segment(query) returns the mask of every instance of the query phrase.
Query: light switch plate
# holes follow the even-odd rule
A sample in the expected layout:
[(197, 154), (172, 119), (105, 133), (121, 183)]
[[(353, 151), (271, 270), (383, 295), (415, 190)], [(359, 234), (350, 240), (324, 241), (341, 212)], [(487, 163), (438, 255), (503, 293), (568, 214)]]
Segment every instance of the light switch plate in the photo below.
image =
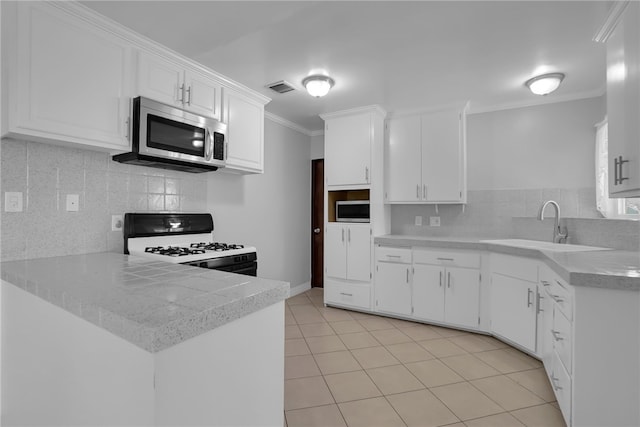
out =
[(23, 212), (23, 192), (5, 192), (5, 212)]
[(112, 228), (111, 226), (112, 231), (121, 231), (123, 227), (123, 216), (121, 215), (112, 215)]
[(415, 216), (415, 226), (422, 226), (422, 216)]
[(438, 216), (431, 216), (429, 219), (429, 225), (433, 227), (439, 227), (440, 225), (440, 217)]
[(79, 195), (77, 194), (67, 194), (66, 199), (66, 210), (70, 212), (75, 212), (79, 211)]

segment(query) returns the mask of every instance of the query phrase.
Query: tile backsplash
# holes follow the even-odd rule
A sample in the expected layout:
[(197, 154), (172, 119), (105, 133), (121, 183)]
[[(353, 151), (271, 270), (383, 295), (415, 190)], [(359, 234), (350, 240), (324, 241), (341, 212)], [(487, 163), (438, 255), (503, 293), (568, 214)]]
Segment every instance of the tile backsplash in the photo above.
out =
[[(206, 211), (206, 177), (200, 175), (131, 165), (124, 165), (113, 161), (108, 153), (3, 138), (0, 148), (0, 189), (1, 193), (0, 244), (0, 261), (77, 254), (106, 251), (123, 252), (123, 238), (121, 231), (111, 232), (111, 215), (130, 212), (165, 211)], [(23, 212), (4, 212), (4, 195), (6, 191), (23, 193)], [(66, 198), (68, 194), (79, 194), (79, 212), (66, 212)]]

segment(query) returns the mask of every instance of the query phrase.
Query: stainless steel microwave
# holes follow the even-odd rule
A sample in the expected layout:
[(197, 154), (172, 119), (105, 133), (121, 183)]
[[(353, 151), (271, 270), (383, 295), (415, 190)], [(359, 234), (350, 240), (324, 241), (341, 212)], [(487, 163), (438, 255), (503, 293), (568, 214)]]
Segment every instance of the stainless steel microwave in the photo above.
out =
[(370, 222), (370, 204), (369, 200), (351, 200), (347, 201), (336, 201), (336, 222), (359, 222), (366, 223)]
[(132, 147), (131, 152), (113, 156), (113, 160), (123, 163), (129, 163), (133, 164), (192, 172), (204, 172), (213, 171), (225, 166), (226, 154), (225, 136), (226, 130), (226, 125), (213, 118), (200, 116), (173, 106), (142, 97), (132, 99), (132, 124), (131, 139)]

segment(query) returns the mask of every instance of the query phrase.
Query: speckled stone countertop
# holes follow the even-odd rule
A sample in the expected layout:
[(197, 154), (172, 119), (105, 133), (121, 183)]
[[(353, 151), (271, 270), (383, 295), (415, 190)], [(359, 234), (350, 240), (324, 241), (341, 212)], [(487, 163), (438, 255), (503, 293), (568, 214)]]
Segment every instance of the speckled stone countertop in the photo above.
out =
[(484, 242), (491, 238), (438, 237), (395, 235), (385, 235), (373, 238), (376, 244), (407, 247), (428, 247), (446, 249), (454, 249), (486, 251), (528, 257), (542, 260), (561, 277), (573, 286), (583, 286), (640, 291), (640, 251), (604, 250), (580, 252), (559, 252), (520, 247), (514, 247)]
[(89, 254), (3, 262), (0, 266), (2, 279), (58, 306), (150, 352), (157, 352), (286, 299), (289, 295), (289, 283), (152, 260), (139, 257), (106, 252)]

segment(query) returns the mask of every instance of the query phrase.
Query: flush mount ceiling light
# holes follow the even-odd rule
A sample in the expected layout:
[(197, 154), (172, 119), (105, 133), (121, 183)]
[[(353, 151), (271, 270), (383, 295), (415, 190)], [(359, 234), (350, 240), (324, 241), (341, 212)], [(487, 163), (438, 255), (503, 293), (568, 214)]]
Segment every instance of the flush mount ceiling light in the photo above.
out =
[(526, 81), (525, 84), (531, 91), (533, 93), (537, 95), (546, 95), (556, 90), (559, 86), (565, 76), (563, 73), (550, 73), (538, 76), (537, 76)]
[(305, 78), (302, 82), (303, 85), (307, 90), (309, 94), (315, 97), (321, 97), (326, 95), (334, 84), (334, 80), (327, 76), (321, 75), (313, 75)]

